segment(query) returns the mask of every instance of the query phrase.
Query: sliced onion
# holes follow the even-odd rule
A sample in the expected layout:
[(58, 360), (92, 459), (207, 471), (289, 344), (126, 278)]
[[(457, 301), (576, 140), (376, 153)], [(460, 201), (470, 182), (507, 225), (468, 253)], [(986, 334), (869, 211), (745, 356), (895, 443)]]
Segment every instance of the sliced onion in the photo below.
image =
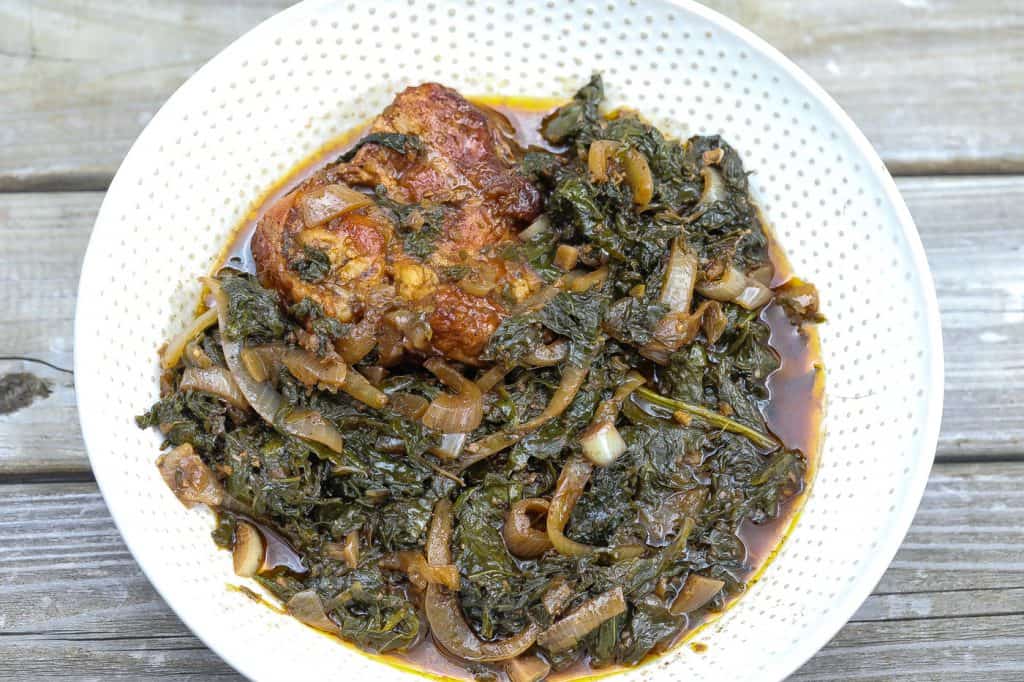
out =
[(588, 368), (581, 368), (570, 365), (564, 369), (559, 386), (542, 413), (516, 428), (518, 432), (523, 433), (535, 430), (548, 421), (561, 415), (569, 406), (577, 394), (585, 380), (588, 373)]
[(705, 210), (710, 207), (713, 203), (726, 200), (728, 192), (723, 177), (718, 169), (707, 166), (705, 166), (700, 173), (704, 181), (704, 185), (702, 193), (699, 199), (699, 206)]
[(584, 637), (606, 621), (625, 612), (627, 607), (622, 587), (617, 587), (585, 602), (552, 626), (538, 635), (537, 644), (554, 653), (565, 651), (577, 645)]
[(545, 609), (552, 618), (559, 616), (572, 599), (574, 592), (573, 585), (561, 576), (556, 576), (551, 582), (541, 598), (542, 603)]
[(290, 348), (282, 355), (282, 362), (297, 379), (307, 386), (316, 386), (329, 390), (334, 391), (344, 385), (348, 371), (348, 367), (345, 363), (338, 360), (322, 359), (312, 352), (299, 348)]
[(388, 396), (374, 386), (361, 374), (353, 368), (350, 367), (340, 388), (345, 392), (354, 398), (375, 409), (381, 409), (387, 405), (389, 401)]
[(706, 338), (709, 344), (715, 344), (724, 332), (728, 323), (727, 319), (721, 305), (718, 301), (709, 301), (701, 317), (701, 325)]
[(284, 430), (291, 435), (323, 444), (335, 452), (341, 452), (343, 448), (343, 438), (341, 432), (320, 413), (314, 410), (291, 410), (280, 420)]
[(458, 391), (458, 395), (440, 394), (435, 398), (421, 418), (422, 423), (429, 428), (446, 433), (462, 433), (474, 431), (480, 425), (483, 415), (483, 402), (480, 390), (474, 382), (467, 379), (440, 358), (431, 358), (424, 363), (424, 367), (448, 387)]
[(264, 542), (258, 530), (253, 526), (243, 521), (238, 521), (235, 528), (233, 552), (233, 566), (235, 574), (241, 577), (250, 578), (255, 576), (263, 562), (264, 552)]
[(340, 628), (328, 618), (321, 600), (317, 593), (313, 590), (305, 590), (292, 596), (285, 605), (288, 612), (299, 621), (316, 629), (340, 636)]
[(456, 470), (460, 472), (473, 465), (513, 445), (521, 440), (521, 436), (503, 431), (498, 431), (487, 436), (466, 446), (466, 453), (457, 461)]
[[(478, 638), (467, 623), (459, 605), (457, 594), (437, 584), (430, 583), (427, 587), (424, 603), (424, 610), (435, 641), (445, 650), (463, 659), (478, 662), (491, 662), (515, 658), (533, 646), (540, 628), (535, 624), (531, 624), (518, 634), (504, 640), (484, 642)], [(428, 534), (426, 549), (428, 563), (434, 567), (451, 564), (451, 543), (453, 524), (452, 504), (444, 498), (436, 503)]]
[(696, 285), (696, 290), (705, 297), (724, 302), (732, 301), (743, 292), (747, 285), (747, 277), (733, 267), (729, 267), (718, 280), (709, 281), (705, 279)]
[(364, 377), (373, 385), (379, 388), (384, 379), (386, 378), (388, 373), (385, 368), (378, 366), (367, 366), (360, 370)]
[(506, 516), (502, 529), (502, 534), (507, 548), (514, 555), (520, 558), (536, 558), (552, 547), (550, 539), (545, 531), (536, 529), (533, 525), (537, 519), (547, 517), (549, 502), (540, 498), (527, 498), (514, 503)]
[(223, 502), (225, 495), (223, 488), (208, 466), (194, 450), (191, 444), (185, 443), (158, 458), (157, 462), (158, 470), (168, 486), (185, 506), (190, 508), (197, 504), (205, 504), (211, 507), (217, 507)]
[(307, 191), (300, 196), (297, 202), (304, 224), (308, 228), (315, 227), (346, 213), (373, 204), (373, 200), (369, 196), (341, 184), (330, 184)]
[(574, 246), (566, 244), (560, 244), (557, 248), (553, 261), (556, 266), (565, 271), (570, 271), (576, 266), (579, 256), (579, 249)]
[(543, 214), (537, 218), (525, 229), (518, 234), (518, 238), (523, 241), (528, 241), (539, 235), (549, 231), (550, 227), (550, 222), (548, 216)]
[(431, 453), (443, 460), (449, 461), (457, 459), (467, 443), (469, 434), (467, 433), (446, 433), (442, 435), (439, 445), (430, 449)]
[(389, 398), (389, 405), (394, 411), (411, 420), (419, 420), (427, 409), (429, 404), (427, 400), (421, 396), (409, 393), (394, 393)]
[(484, 262), (478, 264), (464, 277), (459, 280), (458, 284), (459, 288), (473, 296), (482, 297), (487, 295), (498, 286), (499, 274), (496, 268), (488, 263)]
[(196, 367), (189, 367), (184, 370), (179, 385), (180, 390), (202, 391), (216, 396), (239, 408), (245, 408), (249, 405), (228, 370), (222, 367), (211, 367), (207, 369), (203, 369)]
[(596, 424), (586, 430), (581, 436), (581, 445), (584, 456), (594, 465), (605, 467), (610, 465), (626, 451), (626, 444), (613, 423), (606, 422), (604, 423)]
[(565, 360), (568, 355), (569, 345), (567, 339), (559, 339), (549, 344), (540, 346), (530, 353), (522, 358), (522, 363), (534, 367), (548, 367), (556, 365)]
[(382, 567), (405, 572), (412, 584), (421, 590), (425, 590), (429, 584), (441, 585), (455, 592), (459, 589), (461, 579), (457, 568), (454, 564), (432, 565), (426, 560), (423, 553), (417, 550), (402, 550), (380, 562)]
[(687, 247), (683, 237), (678, 237), (673, 240), (659, 301), (668, 307), (670, 312), (681, 313), (689, 313), (697, 276), (698, 262), (696, 257)]
[(741, 293), (733, 299), (735, 303), (748, 310), (756, 310), (769, 302), (772, 297), (772, 292), (768, 287), (753, 280), (747, 280), (747, 284)]
[(190, 341), (217, 322), (217, 310), (211, 307), (192, 321), (187, 328), (174, 337), (165, 347), (161, 356), (161, 364), (164, 369), (169, 369), (178, 364), (182, 354)]
[(346, 536), (342, 550), (343, 557), (349, 568), (354, 569), (358, 567), (360, 555), (359, 532), (354, 530), (349, 532)]
[(588, 169), (592, 178), (596, 182), (605, 182), (608, 178), (608, 160), (620, 147), (618, 142), (611, 140), (596, 140), (590, 144), (588, 151)]
[(285, 347), (281, 344), (273, 344), (269, 345), (241, 348), (240, 359), (245, 370), (258, 382), (266, 381), (274, 376), (274, 368), (280, 361), (285, 351)]
[(775, 269), (770, 261), (759, 265), (747, 272), (747, 278), (766, 286), (770, 287), (775, 274)]
[(600, 286), (605, 282), (609, 274), (609, 269), (607, 265), (604, 265), (591, 272), (575, 271), (567, 276), (566, 285), (569, 291), (576, 293), (586, 292), (595, 286)]
[(534, 655), (523, 655), (509, 661), (504, 665), (511, 682), (540, 682), (546, 678), (550, 672), (551, 668), (550, 664), (538, 656)]
[(647, 206), (653, 197), (654, 186), (652, 173), (646, 158), (638, 149), (628, 149), (623, 157), (623, 164), (626, 175), (626, 179), (633, 193), (633, 203), (641, 210)]
[(227, 365), (235, 382), (249, 404), (265, 422), (278, 426), (284, 432), (302, 439), (308, 431), (317, 435), (316, 441), (332, 447), (329, 443), (338, 444), (337, 452), (341, 451), (340, 444), (342, 440), (341, 434), (335, 427), (318, 415), (319, 419), (313, 419), (307, 414), (305, 419), (291, 420), (279, 420), (278, 415), (286, 405), (283, 397), (266, 381), (257, 381), (246, 371), (240, 359), (241, 345), (238, 341), (229, 341), (225, 332), (227, 328), (227, 298), (219, 283), (214, 278), (206, 278), (206, 283), (215, 299), (221, 330), (221, 344)]
[(487, 393), (507, 375), (511, 368), (500, 363), (493, 366), (475, 380), (478, 388), (482, 394)]
[(669, 610), (672, 615), (681, 615), (695, 610), (705, 605), (719, 593), (725, 585), (724, 581), (691, 573), (687, 578), (682, 588), (670, 606)]
[(351, 326), (346, 334), (335, 341), (335, 349), (344, 361), (352, 365), (358, 363), (372, 351), (378, 340), (380, 324), (380, 319), (378, 315), (367, 313), (359, 322)]
[(567, 556), (584, 556), (595, 552), (595, 547), (571, 540), (563, 534), (574, 507), (583, 493), (592, 471), (592, 464), (578, 457), (570, 457), (566, 462), (559, 477), (554, 494), (550, 503), (547, 518), (547, 532), (553, 547), (560, 553)]

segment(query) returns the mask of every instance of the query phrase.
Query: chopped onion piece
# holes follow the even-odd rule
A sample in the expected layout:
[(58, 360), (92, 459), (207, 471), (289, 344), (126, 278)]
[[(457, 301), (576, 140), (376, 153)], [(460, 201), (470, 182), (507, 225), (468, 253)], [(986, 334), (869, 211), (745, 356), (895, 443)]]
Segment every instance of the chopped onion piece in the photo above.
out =
[(583, 453), (590, 462), (598, 466), (607, 467), (626, 451), (626, 444), (613, 423), (606, 422), (604, 423), (596, 424), (586, 430), (581, 436), (581, 444)]
[(535, 430), (548, 421), (561, 415), (569, 406), (585, 380), (588, 373), (588, 368), (581, 368), (570, 365), (564, 369), (559, 386), (556, 390), (543, 412), (529, 421), (516, 428), (518, 432), (523, 433)]
[(179, 386), (180, 390), (202, 391), (216, 396), (239, 408), (245, 408), (249, 405), (228, 370), (222, 367), (211, 367), (207, 369), (203, 369), (196, 367), (188, 367), (183, 372)]
[(431, 358), (424, 363), (424, 367), (448, 387), (458, 391), (458, 395), (440, 394), (435, 398), (421, 418), (422, 423), (429, 428), (446, 433), (462, 433), (474, 431), (480, 424), (483, 416), (483, 402), (480, 390), (474, 382), (467, 379), (440, 358)]
[(633, 193), (633, 203), (641, 210), (647, 206), (653, 197), (653, 191), (654, 187), (652, 174), (646, 158), (641, 152), (635, 149), (628, 149), (623, 157), (623, 163), (626, 175), (626, 179)]
[(158, 470), (168, 486), (185, 506), (190, 508), (197, 504), (205, 504), (210, 507), (217, 507), (223, 502), (225, 495), (224, 490), (208, 466), (194, 450), (191, 444), (184, 443), (158, 458), (157, 462)]
[(547, 531), (553, 547), (560, 553), (567, 556), (583, 556), (595, 552), (595, 547), (571, 540), (563, 534), (575, 505), (583, 493), (592, 471), (592, 465), (578, 457), (571, 457), (564, 465), (556, 486), (554, 494), (550, 503), (547, 518)]
[(533, 351), (522, 358), (522, 363), (534, 367), (547, 367), (556, 365), (565, 360), (568, 355), (569, 345), (568, 341), (563, 338), (546, 345), (539, 346)]
[(627, 607), (622, 587), (617, 587), (585, 602), (552, 626), (538, 635), (537, 643), (554, 654), (574, 647), (584, 637), (606, 621), (625, 612)]
[(321, 600), (317, 593), (310, 589), (295, 594), (286, 604), (286, 610), (294, 617), (305, 624), (320, 630), (340, 636), (340, 628), (328, 618)]
[(328, 390), (335, 391), (344, 385), (348, 371), (348, 367), (345, 363), (338, 360), (322, 359), (309, 351), (299, 348), (290, 348), (282, 355), (282, 362), (297, 379), (307, 386), (317, 386)]
[(553, 262), (555, 266), (565, 271), (570, 271), (576, 266), (579, 256), (579, 248), (566, 244), (561, 244), (557, 247)]
[(669, 610), (672, 615), (681, 615), (695, 610), (705, 605), (719, 593), (725, 585), (723, 581), (691, 573), (671, 605)]
[(668, 263), (665, 273), (659, 301), (668, 307), (670, 312), (681, 313), (689, 313), (692, 301), (694, 288), (697, 276), (698, 262), (696, 256), (688, 250), (683, 237), (678, 237), (673, 240)]
[(608, 178), (608, 159), (621, 147), (618, 142), (611, 140), (595, 140), (590, 145), (588, 149), (588, 169), (592, 178), (596, 182), (605, 182)]
[(696, 290), (705, 297), (724, 302), (732, 301), (743, 292), (747, 285), (747, 278), (735, 268), (729, 267), (718, 280), (711, 281), (703, 280), (696, 285)]
[(178, 364), (182, 354), (190, 341), (218, 321), (216, 308), (210, 308), (192, 321), (187, 328), (174, 337), (166, 346), (161, 355), (161, 364), (164, 369), (169, 369)]
[(609, 269), (607, 265), (604, 265), (591, 272), (575, 271), (569, 274), (567, 278), (566, 285), (569, 291), (576, 293), (586, 292), (595, 286), (601, 286), (606, 280), (609, 274)]
[(343, 440), (341, 432), (331, 423), (324, 418), (322, 414), (314, 410), (291, 410), (281, 420), (283, 428), (288, 434), (323, 444), (335, 452), (341, 452), (343, 448)]
[(439, 446), (430, 449), (431, 453), (443, 460), (449, 461), (457, 459), (461, 453), (468, 440), (469, 433), (443, 433)]
[(536, 558), (552, 547), (551, 541), (545, 531), (533, 527), (537, 520), (546, 517), (549, 507), (548, 501), (540, 498), (527, 498), (514, 503), (506, 516), (502, 529), (502, 534), (507, 548), (514, 555), (520, 558)]
[(299, 197), (297, 203), (306, 228), (316, 227), (345, 213), (374, 204), (372, 198), (347, 186), (339, 184), (330, 184), (321, 187), (315, 188), (304, 193)]
[(476, 379), (476, 384), (482, 394), (489, 392), (492, 388), (500, 382), (512, 368), (500, 363), (493, 366)]
[(728, 192), (723, 178), (719, 170), (711, 167), (705, 166), (700, 173), (704, 181), (704, 185), (702, 193), (698, 203), (698, 210), (705, 210), (710, 207), (713, 203), (726, 200)]
[(375, 387), (361, 374), (353, 368), (350, 368), (346, 375), (343, 383), (341, 389), (354, 398), (375, 409), (381, 409), (388, 404), (389, 400), (387, 395)]
[(235, 528), (233, 552), (233, 566), (235, 574), (241, 577), (250, 578), (255, 576), (263, 562), (264, 550), (264, 542), (258, 530), (253, 526), (243, 521), (238, 521)]
[(378, 340), (380, 325), (380, 315), (368, 313), (357, 323), (351, 327), (345, 335), (335, 341), (335, 349), (346, 363), (353, 365), (360, 361), (373, 350)]
[(389, 399), (389, 407), (408, 419), (413, 420), (419, 420), (427, 409), (429, 405), (428, 401), (421, 396), (409, 393), (393, 393)]
[(354, 530), (349, 532), (346, 536), (342, 550), (343, 557), (349, 568), (354, 569), (358, 568), (360, 554), (359, 533)]
[(537, 218), (525, 229), (518, 234), (518, 238), (523, 241), (528, 241), (541, 234), (550, 230), (550, 222), (548, 216), (543, 214)]
[(752, 280), (748, 280), (746, 285), (742, 292), (734, 298), (734, 302), (746, 309), (751, 310), (755, 310), (761, 307), (770, 301), (772, 297), (772, 293), (770, 289), (759, 283)]
[(536, 655), (523, 655), (511, 660), (504, 665), (511, 682), (540, 682), (546, 678), (550, 672), (551, 668), (550, 664)]

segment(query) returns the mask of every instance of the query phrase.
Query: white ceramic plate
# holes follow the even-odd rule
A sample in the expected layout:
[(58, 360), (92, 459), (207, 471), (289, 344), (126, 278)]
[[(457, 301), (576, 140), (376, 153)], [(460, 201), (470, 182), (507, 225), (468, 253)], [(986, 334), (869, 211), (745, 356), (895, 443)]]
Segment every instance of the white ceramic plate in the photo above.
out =
[(404, 86), (434, 79), (468, 94), (570, 95), (595, 70), (603, 71), (612, 104), (628, 104), (680, 136), (719, 132), (741, 152), (764, 210), (799, 275), (818, 284), (829, 321), (820, 328), (827, 383), (826, 439), (817, 478), (799, 524), (759, 582), (726, 615), (698, 636), (709, 648), (699, 655), (686, 646), (624, 675), (622, 679), (779, 680), (800, 666), (844, 624), (880, 578), (911, 522), (931, 466), (939, 425), (943, 386), (940, 328), (932, 282), (915, 227), (890, 177), (862, 134), (826, 94), (784, 57), (743, 28), (690, 2), (516, 2), (503, 0), (334, 2), (310, 0), (263, 22), (203, 67), (169, 99), (135, 143), (113, 181), (99, 214), (82, 270), (76, 321), (75, 373), (81, 422), (95, 475), (124, 539), (154, 585), (187, 625), (225, 660), (252, 679), (299, 679), (344, 671), (348, 679), (405, 679), (409, 673), (385, 666), (224, 588), (235, 582), (228, 554), (213, 548), (210, 513), (181, 507), (154, 468), (159, 437), (132, 422), (157, 396), (156, 348), (184, 325), (199, 292), (196, 277), (208, 271), (226, 238), (254, 201), (299, 160), (377, 112)]

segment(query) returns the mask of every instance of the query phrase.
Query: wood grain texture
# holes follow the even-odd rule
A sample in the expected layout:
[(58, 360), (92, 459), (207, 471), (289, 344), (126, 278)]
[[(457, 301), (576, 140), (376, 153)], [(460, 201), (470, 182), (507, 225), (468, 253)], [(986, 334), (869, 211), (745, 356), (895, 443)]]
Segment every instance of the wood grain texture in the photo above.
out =
[[(942, 314), (946, 368), (945, 414), (938, 452), (940, 459), (1024, 455), (1024, 296), (1019, 263), (1024, 261), (1024, 233), (1019, 223), (1019, 206), (1024, 205), (1024, 177), (906, 178), (899, 183), (918, 224), (936, 282)], [(102, 194), (88, 192), (32, 194), (0, 194), (0, 320), (0, 356), (24, 356), (45, 360), (64, 368), (71, 368), (74, 300), (81, 258)], [(71, 376), (42, 366), (27, 369), (24, 363), (0, 360), (0, 374), (28, 369), (53, 382), (53, 395), (11, 415), (0, 415), (0, 473), (85, 472), (89, 469), (78, 431)]]
[[(1017, 522), (1024, 498), (1019, 482), (1024, 474), (1024, 462), (981, 465), (938, 464), (906, 543), (876, 591), (832, 642), (800, 672), (794, 679), (835, 679), (837, 669), (848, 679), (942, 675), (949, 679), (1000, 679), (1024, 658), (1024, 563), (1012, 549), (1024, 545), (1024, 529)], [(93, 483), (0, 485), (0, 636), (0, 678), (13, 679), (35, 674), (51, 678), (97, 679), (178, 676), (200, 679), (235, 677), (229, 668), (192, 636), (149, 585), (124, 545)]]
[[(1024, 42), (1024, 16), (1015, 0), (900, 0), (834, 0), (825, 4), (786, 0), (714, 0), (706, 3), (745, 25), (784, 52), (829, 91), (863, 129), (895, 173), (1005, 172), (1024, 170)], [(0, 189), (104, 189), (130, 144), (170, 94), (203, 63), (251, 27), (290, 4), (289, 0), (177, 0), (135, 3), (107, 0), (85, 3), (74, 0), (14, 0), (0, 4), (0, 130)]]

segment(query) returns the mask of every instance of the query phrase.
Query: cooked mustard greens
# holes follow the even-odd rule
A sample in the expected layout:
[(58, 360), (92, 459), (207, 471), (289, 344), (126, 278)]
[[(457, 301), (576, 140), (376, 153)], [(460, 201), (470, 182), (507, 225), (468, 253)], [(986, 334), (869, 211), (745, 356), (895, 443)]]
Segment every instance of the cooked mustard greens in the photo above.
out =
[[(235, 551), (236, 571), (253, 576), (299, 619), (376, 652), (408, 650), (428, 635), (473, 672), (533, 680), (582, 660), (593, 666), (633, 664), (675, 642), (680, 634), (742, 591), (753, 568), (738, 529), (770, 520), (803, 485), (807, 460), (773, 436), (765, 423), (766, 379), (780, 364), (759, 313), (775, 299), (767, 243), (738, 154), (715, 135), (676, 142), (631, 113), (601, 116), (602, 82), (597, 76), (568, 103), (545, 119), (541, 133), (564, 152), (528, 149), (520, 168), (545, 193), (545, 214), (501, 257), (525, 263), (547, 283), (541, 293), (510, 306), (474, 368), (409, 357), (384, 372), (376, 350), (349, 368), (333, 353), (334, 342), (351, 331), (309, 299), (289, 307), (251, 275), (225, 269), (210, 284), (220, 321), (195, 335), (162, 378), (162, 399), (138, 420), (140, 427), (159, 426), (173, 452), (160, 459), (161, 472), (185, 503), (207, 503), (220, 513), (214, 540)], [(454, 393), (481, 405), (480, 423), (465, 436), (427, 428), (424, 407)], [(309, 248), (288, 266), (307, 282), (319, 282), (331, 266), (325, 254)], [(783, 300), (795, 323), (819, 319), (812, 288), (803, 287)], [(284, 541), (296, 556), (289, 562), (245, 558), (261, 542)], [(420, 149), (417, 139), (397, 136), (369, 140), (400, 152)], [(400, 223), (409, 207), (393, 202), (380, 187), (374, 199)], [(417, 257), (429, 256), (431, 241), (413, 229)]]

